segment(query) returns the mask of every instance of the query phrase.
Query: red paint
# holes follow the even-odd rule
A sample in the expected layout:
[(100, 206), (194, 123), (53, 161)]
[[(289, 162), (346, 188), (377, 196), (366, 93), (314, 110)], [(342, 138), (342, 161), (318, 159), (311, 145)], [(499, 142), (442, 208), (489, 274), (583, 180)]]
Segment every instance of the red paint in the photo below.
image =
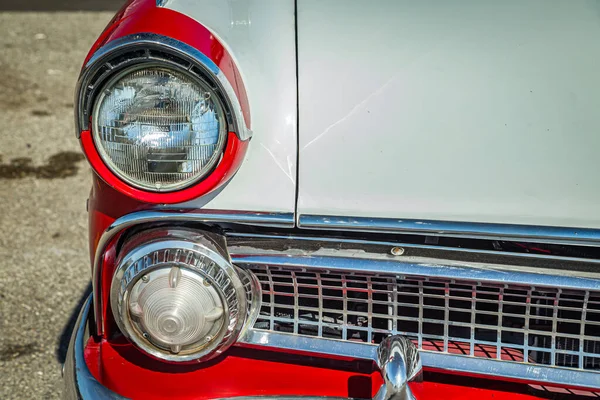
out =
[(484, 388), (478, 387), (462, 386), (468, 382), (462, 382), (463, 385), (459, 384), (453, 384), (433, 382), (424, 382), (417, 384), (413, 383), (409, 384), (413, 393), (418, 400), (437, 400), (441, 399), (448, 400), (457, 400), (472, 399), (483, 400), (487, 399), (494, 400), (536, 400), (542, 398), (531, 395), (525, 393), (515, 392), (508, 390), (501, 390), (495, 387), (494, 382), (489, 382), (488, 386)]
[[(364, 361), (339, 362), (307, 357), (301, 357), (232, 347), (222, 358), (203, 364), (190, 366), (168, 365), (143, 356), (131, 345), (122, 341), (113, 342), (103, 341), (99, 343), (89, 341), (85, 354), (87, 363), (95, 377), (103, 384), (120, 395), (134, 399), (158, 399), (162, 398), (201, 399), (243, 396), (322, 396), (371, 398), (383, 383), (380, 374), (371, 363)], [(506, 399), (533, 400), (538, 398), (527, 394), (527, 388), (522, 385), (504, 385), (484, 380), (468, 380), (457, 378), (451, 383), (442, 375), (428, 374), (425, 382), (410, 385), (418, 400), (439, 399)]]
[(107, 336), (118, 331), (110, 305), (110, 290), (112, 282), (112, 279), (116, 265), (117, 253), (116, 244), (122, 235), (118, 233), (108, 244), (107, 248), (102, 257), (100, 262), (101, 268), (99, 295), (99, 297), (96, 292), (94, 299), (100, 298), (102, 307), (101, 309), (103, 329), (106, 337)]
[(109, 185), (101, 179), (100, 179), (96, 173), (93, 177), (93, 184), (90, 199), (89, 209), (104, 214), (112, 219), (118, 218), (126, 214), (136, 211), (153, 208), (153, 206), (127, 196)]
[(257, 358), (269, 353), (236, 348), (231, 349), (221, 358), (204, 364), (188, 366), (170, 365), (150, 359), (142, 355), (129, 343), (110, 343), (104, 340), (99, 348), (93, 347), (91, 351), (86, 352), (88, 365), (101, 365), (96, 376), (104, 385), (123, 396), (132, 398), (155, 399), (163, 398), (194, 399), (229, 397), (244, 395), (302, 395), (371, 397), (374, 380), (377, 386), (381, 384), (380, 374), (372, 369), (372, 364), (363, 362), (344, 363), (340, 369), (310, 366), (296, 360), (288, 363), (280, 357), (269, 359)]
[[(114, 221), (122, 216), (135, 211), (151, 208), (152, 205), (138, 201), (119, 192), (106, 183), (94, 173), (92, 188), (88, 202), (89, 236), (89, 246), (90, 250), (91, 266), (93, 266), (99, 240), (103, 234)], [(112, 330), (114, 325), (114, 321), (108, 304), (110, 284), (116, 258), (116, 249), (114, 245), (115, 241), (120, 235), (117, 236), (107, 247), (100, 264), (102, 278), (100, 292), (94, 294), (94, 299), (101, 298), (103, 306), (101, 311), (103, 316), (102, 321), (105, 329)], [(106, 287), (106, 291), (101, 289)]]
[(157, 204), (168, 204), (184, 202), (193, 199), (211, 192), (230, 179), (235, 173), (241, 164), (248, 145), (248, 141), (242, 141), (233, 133), (229, 133), (222, 159), (213, 172), (200, 182), (188, 188), (179, 191), (164, 193), (151, 192), (135, 188), (124, 182), (108, 168), (102, 159), (95, 145), (90, 131), (82, 131), (81, 136), (81, 144), (92, 167), (107, 184), (130, 197), (141, 202)]
[[(249, 128), (251, 122), (247, 96), (241, 76), (231, 56), (219, 41), (205, 27), (186, 15), (164, 8), (156, 7), (155, 0), (130, 0), (116, 15), (89, 52), (86, 63), (94, 52), (107, 43), (118, 38), (132, 34), (148, 32), (170, 37), (192, 46), (210, 58), (220, 69), (231, 84), (240, 103), (246, 124)], [(249, 143), (240, 141), (235, 134), (229, 133), (222, 160), (210, 175), (194, 186), (180, 191), (165, 193), (151, 192), (134, 188), (124, 182), (108, 169), (101, 159), (93, 142), (90, 130), (81, 132), (81, 140), (82, 146), (93, 168), (107, 184), (126, 195), (142, 202), (153, 204), (168, 204), (184, 202), (209, 193), (230, 179), (240, 166)]]
[(84, 351), (84, 357), (86, 364), (89, 368), (90, 372), (98, 381), (102, 380), (100, 373), (101, 369), (100, 364), (101, 357), (99, 357), (101, 349), (100, 347), (100, 343), (95, 341), (93, 337), (90, 337), (87, 342)]
[(99, 178), (97, 174), (93, 174), (92, 189), (88, 199), (89, 241), (90, 253), (92, 264), (94, 259), (97, 246), (102, 235), (113, 222), (120, 217), (129, 213), (146, 209), (152, 208), (152, 205), (138, 201), (119, 192), (115, 189)]
[(102, 234), (115, 220), (115, 219), (101, 212), (95, 210), (91, 210), (88, 214), (89, 228), (89, 244), (91, 263), (93, 264), (94, 259), (97, 246), (99, 241)]

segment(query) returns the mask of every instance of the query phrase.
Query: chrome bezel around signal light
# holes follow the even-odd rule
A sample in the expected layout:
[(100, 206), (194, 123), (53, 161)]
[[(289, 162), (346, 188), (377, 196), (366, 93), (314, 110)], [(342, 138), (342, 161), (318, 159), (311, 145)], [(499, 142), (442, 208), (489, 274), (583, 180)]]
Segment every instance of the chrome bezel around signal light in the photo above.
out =
[[(112, 311), (119, 329), (131, 342), (146, 353), (160, 360), (177, 363), (205, 361), (217, 356), (235, 343), (241, 333), (249, 313), (250, 304), (247, 288), (240, 276), (247, 279), (230, 261), (222, 246), (208, 234), (182, 229), (157, 229), (135, 236), (124, 245), (112, 282), (110, 296)], [(175, 267), (189, 276), (196, 276), (200, 282), (204, 282), (210, 291), (218, 294), (223, 308), (222, 323), (216, 333), (182, 348), (173, 349), (163, 345), (149, 334), (141, 331), (140, 324), (136, 322), (136, 316), (131, 315), (129, 300), (135, 285), (155, 273)]]

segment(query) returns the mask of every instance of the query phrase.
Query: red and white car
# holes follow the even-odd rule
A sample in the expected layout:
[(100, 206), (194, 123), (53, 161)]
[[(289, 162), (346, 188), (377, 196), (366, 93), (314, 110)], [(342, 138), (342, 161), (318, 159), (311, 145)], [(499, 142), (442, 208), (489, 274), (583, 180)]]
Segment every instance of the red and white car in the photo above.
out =
[(95, 174), (88, 203), (93, 293), (81, 311), (65, 365), (66, 397), (74, 399), (350, 398), (379, 399), (533, 399), (562, 395), (595, 396), (600, 389), (600, 169), (600, 28), (598, 3), (586, 0), (559, 1), (243, 0), (130, 0), (113, 19), (85, 59), (76, 94), (76, 133)]

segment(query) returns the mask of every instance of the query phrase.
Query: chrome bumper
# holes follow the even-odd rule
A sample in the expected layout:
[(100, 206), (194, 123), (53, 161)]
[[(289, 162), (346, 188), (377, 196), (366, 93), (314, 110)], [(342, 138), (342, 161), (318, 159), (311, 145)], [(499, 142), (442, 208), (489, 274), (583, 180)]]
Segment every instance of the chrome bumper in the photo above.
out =
[(64, 398), (71, 400), (109, 400), (126, 399), (105, 387), (94, 378), (88, 368), (84, 358), (84, 350), (88, 336), (88, 318), (91, 307), (91, 295), (86, 301), (81, 310), (75, 326), (75, 329), (71, 338), (63, 371), (65, 383), (65, 387)]
[[(418, 351), (408, 338), (400, 336), (390, 336), (377, 347), (376, 361), (381, 371), (384, 382), (373, 400), (411, 400), (415, 399), (407, 383), (414, 381), (418, 382), (422, 380), (421, 371), (422, 367)], [(88, 318), (91, 307), (91, 295), (84, 304), (79, 314), (69, 346), (63, 372), (65, 383), (64, 399), (73, 400), (125, 400), (125, 398), (108, 389), (95, 379), (88, 368), (84, 358), (84, 349), (89, 336), (88, 329)], [(288, 400), (298, 399), (307, 400), (314, 399), (327, 400), (327, 397), (294, 397), (290, 396), (274, 397), (250, 397), (237, 398), (247, 400), (253, 399)]]

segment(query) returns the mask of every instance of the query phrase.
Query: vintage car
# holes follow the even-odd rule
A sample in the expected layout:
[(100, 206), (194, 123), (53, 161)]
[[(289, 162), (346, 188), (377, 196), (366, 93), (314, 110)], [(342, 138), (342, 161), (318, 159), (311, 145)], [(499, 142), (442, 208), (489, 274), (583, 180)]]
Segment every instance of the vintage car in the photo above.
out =
[(595, 1), (224, 0), (130, 0), (112, 20), (86, 58), (76, 90), (76, 134), (95, 174), (88, 204), (93, 293), (80, 311), (64, 369), (67, 399), (342, 398), (387, 399), (524, 399), (599, 395), (600, 376), (600, 188), (596, 174), (600, 168), (600, 7)]

